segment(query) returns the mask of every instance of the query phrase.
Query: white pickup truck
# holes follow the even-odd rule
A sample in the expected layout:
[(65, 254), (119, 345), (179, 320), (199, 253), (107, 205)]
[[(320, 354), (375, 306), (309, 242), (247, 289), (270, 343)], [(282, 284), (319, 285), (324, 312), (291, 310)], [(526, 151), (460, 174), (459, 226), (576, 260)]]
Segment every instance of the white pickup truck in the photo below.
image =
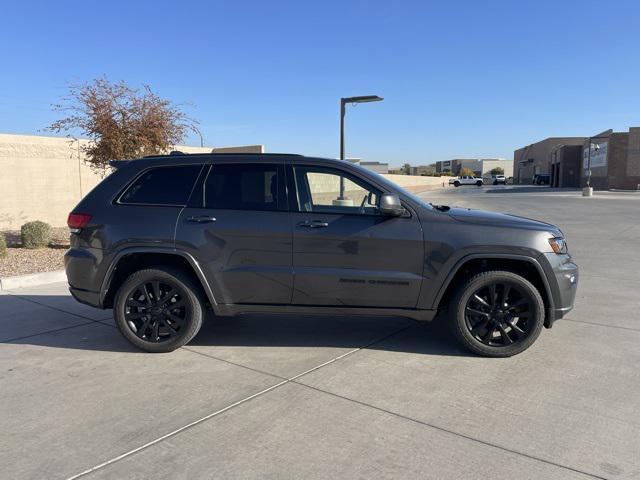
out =
[(483, 181), (482, 178), (471, 176), (462, 176), (458, 177), (449, 179), (449, 184), (458, 187), (462, 185), (475, 185), (479, 187), (483, 185)]

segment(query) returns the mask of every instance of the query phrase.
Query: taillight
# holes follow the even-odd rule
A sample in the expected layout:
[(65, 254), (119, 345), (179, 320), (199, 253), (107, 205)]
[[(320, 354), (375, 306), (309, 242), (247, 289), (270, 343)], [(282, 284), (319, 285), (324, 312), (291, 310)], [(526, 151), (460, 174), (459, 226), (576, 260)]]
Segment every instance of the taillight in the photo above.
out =
[(92, 217), (90, 214), (80, 213), (73, 213), (73, 212), (69, 214), (67, 222), (69, 228), (72, 233), (80, 233), (81, 229), (87, 226)]

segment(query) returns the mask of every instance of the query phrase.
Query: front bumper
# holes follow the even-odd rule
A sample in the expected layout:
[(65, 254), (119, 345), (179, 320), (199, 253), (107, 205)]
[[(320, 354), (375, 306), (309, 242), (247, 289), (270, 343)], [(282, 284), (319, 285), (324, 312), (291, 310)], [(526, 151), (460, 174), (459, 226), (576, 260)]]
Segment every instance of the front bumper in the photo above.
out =
[(561, 255), (553, 253), (544, 253), (546, 259), (551, 271), (548, 277), (553, 298), (553, 304), (549, 312), (547, 326), (551, 326), (555, 320), (563, 318), (569, 312), (573, 309), (575, 300), (579, 276), (579, 268), (573, 261), (571, 256), (567, 254)]

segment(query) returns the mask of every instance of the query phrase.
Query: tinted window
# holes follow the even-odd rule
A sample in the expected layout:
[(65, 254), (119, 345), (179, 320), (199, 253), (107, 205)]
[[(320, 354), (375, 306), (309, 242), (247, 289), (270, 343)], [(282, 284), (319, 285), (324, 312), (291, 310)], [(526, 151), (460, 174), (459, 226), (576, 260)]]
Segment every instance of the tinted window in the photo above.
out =
[(243, 210), (284, 210), (284, 202), (282, 198), (284, 194), (284, 176), (283, 169), (274, 164), (222, 164), (212, 166), (204, 186), (204, 198), (205, 208)]
[(300, 212), (319, 212), (340, 214), (345, 213), (351, 214), (378, 215), (378, 205), (381, 192), (377, 189), (370, 186), (356, 177), (338, 170), (318, 167), (295, 166), (295, 175)]
[(153, 168), (144, 173), (130, 186), (120, 198), (119, 202), (125, 204), (140, 204), (185, 206), (187, 202), (195, 181), (201, 168), (197, 165), (184, 166), (164, 167)]

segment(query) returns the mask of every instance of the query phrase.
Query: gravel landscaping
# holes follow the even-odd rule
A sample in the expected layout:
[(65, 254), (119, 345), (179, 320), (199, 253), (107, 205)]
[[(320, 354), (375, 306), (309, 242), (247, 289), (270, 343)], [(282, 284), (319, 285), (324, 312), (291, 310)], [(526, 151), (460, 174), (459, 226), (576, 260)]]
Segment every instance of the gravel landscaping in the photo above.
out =
[(69, 230), (66, 228), (52, 228), (52, 240), (49, 248), (37, 249), (26, 249), (21, 247), (20, 231), (7, 231), (3, 232), (7, 242), (7, 258), (0, 258), (0, 277), (5, 277), (59, 270), (64, 268), (64, 254), (69, 245)]

